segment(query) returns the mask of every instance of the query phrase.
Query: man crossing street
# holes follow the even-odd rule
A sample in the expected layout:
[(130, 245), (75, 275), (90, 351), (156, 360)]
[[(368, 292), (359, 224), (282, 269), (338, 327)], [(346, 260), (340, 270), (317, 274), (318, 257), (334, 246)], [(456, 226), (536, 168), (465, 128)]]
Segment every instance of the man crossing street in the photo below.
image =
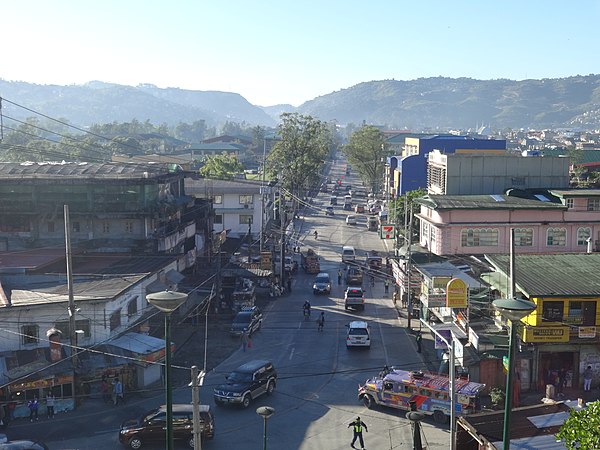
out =
[(348, 428), (353, 427), (353, 439), (351, 443), (351, 448), (356, 448), (354, 445), (357, 439), (359, 440), (361, 448), (363, 450), (365, 449), (364, 444), (362, 433), (363, 427), (367, 433), (368, 429), (365, 423), (361, 421), (360, 417), (358, 417), (348, 425)]

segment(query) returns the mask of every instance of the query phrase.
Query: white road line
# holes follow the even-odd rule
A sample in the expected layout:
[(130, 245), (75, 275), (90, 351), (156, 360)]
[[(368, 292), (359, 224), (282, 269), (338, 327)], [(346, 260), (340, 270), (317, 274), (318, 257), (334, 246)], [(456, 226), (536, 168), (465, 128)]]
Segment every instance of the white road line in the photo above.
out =
[(293, 348), (292, 348), (289, 356), (289, 360), (291, 360), (293, 357), (295, 351), (295, 347)]

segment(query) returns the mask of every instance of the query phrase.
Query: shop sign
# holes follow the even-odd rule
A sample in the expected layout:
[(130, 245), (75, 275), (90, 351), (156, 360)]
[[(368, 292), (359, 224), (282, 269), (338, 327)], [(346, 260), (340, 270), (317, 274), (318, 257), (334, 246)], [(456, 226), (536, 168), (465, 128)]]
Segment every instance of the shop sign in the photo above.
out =
[(525, 332), (523, 342), (537, 343), (562, 342), (569, 342), (569, 327), (528, 327)]
[(423, 296), (423, 303), (429, 308), (437, 308), (446, 306), (446, 299), (445, 294), (438, 294), (428, 293)]
[(446, 289), (446, 306), (450, 308), (467, 308), (467, 298), (468, 288), (466, 283), (462, 280), (458, 278), (455, 278), (450, 280), (447, 284)]
[(442, 276), (444, 277), (437, 276), (439, 277), (432, 277), (432, 286), (430, 286), (434, 289), (439, 289), (444, 291), (445, 292), (448, 282), (451, 281), (451, 277)]
[(578, 327), (578, 337), (581, 338), (595, 338), (596, 336), (596, 327), (590, 326), (581, 326), (583, 327)]

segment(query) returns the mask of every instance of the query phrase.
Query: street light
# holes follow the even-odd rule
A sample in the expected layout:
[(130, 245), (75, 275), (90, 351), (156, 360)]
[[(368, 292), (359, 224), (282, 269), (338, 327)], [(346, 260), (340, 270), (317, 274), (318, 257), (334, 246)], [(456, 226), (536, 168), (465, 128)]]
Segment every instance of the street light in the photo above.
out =
[(509, 349), (508, 356), (508, 368), (506, 384), (504, 420), (503, 437), (503, 450), (510, 450), (510, 417), (512, 409), (512, 398), (514, 363), (513, 356), (516, 338), (516, 329), (515, 324), (534, 310), (536, 309), (536, 304), (529, 301), (515, 298), (509, 299), (501, 299), (493, 301), (493, 306), (505, 319), (510, 320)]
[(165, 379), (166, 401), (166, 446), (167, 450), (174, 450), (172, 408), (173, 401), (172, 399), (171, 360), (171, 322), (170, 318), (172, 313), (187, 300), (188, 295), (183, 293), (169, 291), (165, 291), (147, 295), (146, 298), (149, 303), (161, 311), (165, 313)]
[(256, 409), (256, 413), (261, 416), (262, 416), (264, 420), (263, 441), (264, 442), (263, 446), (263, 450), (267, 450), (267, 420), (275, 413), (275, 409), (272, 407), (268, 406), (264, 406)]

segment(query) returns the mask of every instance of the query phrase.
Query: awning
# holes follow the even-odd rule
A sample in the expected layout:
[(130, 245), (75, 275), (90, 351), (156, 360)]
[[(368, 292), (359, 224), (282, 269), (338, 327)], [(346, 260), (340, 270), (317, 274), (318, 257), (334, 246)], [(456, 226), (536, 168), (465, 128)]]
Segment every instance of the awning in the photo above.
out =
[[(118, 338), (108, 341), (106, 344), (122, 349), (134, 356), (139, 358), (138, 364), (146, 366), (150, 362), (161, 361), (165, 355), (165, 340), (148, 335), (137, 333), (126, 333)], [(171, 342), (171, 350), (175, 351), (175, 345)]]

